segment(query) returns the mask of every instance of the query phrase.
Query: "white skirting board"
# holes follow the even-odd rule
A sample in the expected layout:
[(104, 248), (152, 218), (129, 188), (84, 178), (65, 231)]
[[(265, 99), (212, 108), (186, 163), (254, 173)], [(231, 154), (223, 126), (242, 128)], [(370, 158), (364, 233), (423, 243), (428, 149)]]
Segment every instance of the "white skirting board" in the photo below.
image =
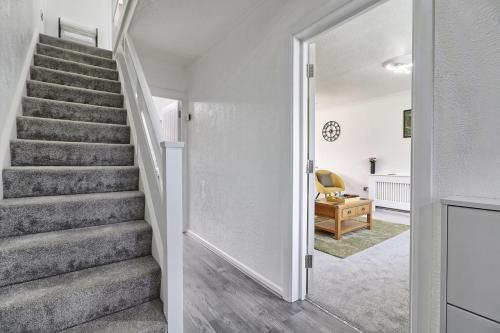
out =
[(281, 298), (283, 294), (283, 289), (274, 283), (264, 277), (228, 254), (213, 245), (189, 229), (186, 234), (194, 239), (199, 242), (208, 249), (223, 259), (246, 275), (267, 289), (274, 293)]
[[(5, 130), (0, 135), (0, 168), (4, 168), (10, 165), (10, 140), (17, 137), (16, 122), (16, 117), (22, 114), (22, 97), (26, 95), (26, 82), (30, 77), (30, 68), (33, 63), (33, 57), (39, 38), (39, 29), (35, 29), (33, 33), (31, 42), (29, 47), (26, 51), (26, 55), (16, 86), (15, 90), (12, 96), (12, 102), (5, 116), (2, 120), (5, 124)], [(2, 176), (0, 172), (0, 199), (3, 199), (3, 187)]]

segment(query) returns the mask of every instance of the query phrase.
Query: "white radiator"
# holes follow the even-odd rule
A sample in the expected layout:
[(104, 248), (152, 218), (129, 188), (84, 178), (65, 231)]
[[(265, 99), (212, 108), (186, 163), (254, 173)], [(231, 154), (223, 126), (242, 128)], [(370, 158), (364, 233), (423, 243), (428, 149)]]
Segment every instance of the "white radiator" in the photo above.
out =
[(79, 24), (74, 22), (69, 21), (65, 19), (59, 18), (58, 23), (58, 36), (63, 39), (84, 44), (97, 47), (98, 45), (98, 29), (85, 26)]
[(411, 193), (411, 189), (410, 176), (392, 175), (370, 175), (369, 180), (369, 198), (374, 201), (374, 206), (383, 207), (401, 210), (410, 211)]

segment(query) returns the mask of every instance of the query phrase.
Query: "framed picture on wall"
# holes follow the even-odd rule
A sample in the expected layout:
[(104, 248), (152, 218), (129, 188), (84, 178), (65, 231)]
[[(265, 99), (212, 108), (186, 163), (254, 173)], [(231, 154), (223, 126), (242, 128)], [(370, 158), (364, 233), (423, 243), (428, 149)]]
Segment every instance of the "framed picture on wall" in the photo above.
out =
[(408, 110), (404, 110), (403, 113), (403, 138), (411, 138), (412, 128), (411, 123), (412, 125), (412, 110), (410, 109)]

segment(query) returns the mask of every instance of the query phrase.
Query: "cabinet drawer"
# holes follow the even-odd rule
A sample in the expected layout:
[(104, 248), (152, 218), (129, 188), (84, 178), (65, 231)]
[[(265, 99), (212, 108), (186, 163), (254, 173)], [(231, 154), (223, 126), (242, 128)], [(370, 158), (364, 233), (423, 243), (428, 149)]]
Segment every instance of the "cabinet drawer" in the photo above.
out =
[(449, 305), (447, 307), (447, 333), (500, 333), (500, 324), (481, 317)]
[(448, 206), (448, 258), (447, 263), (448, 267), (447, 280), (447, 303), (477, 314), (500, 323), (500, 243), (498, 239), (500, 232), (500, 212), (488, 210)]
[(342, 211), (342, 218), (352, 217), (357, 215), (357, 207), (353, 207), (351, 208), (344, 208)]
[(369, 213), (370, 211), (370, 205), (363, 205), (365, 206), (361, 206), (357, 207), (357, 214), (360, 215), (365, 215)]
[(315, 207), (315, 214), (319, 216), (324, 216), (334, 218), (334, 207), (330, 205), (316, 204)]

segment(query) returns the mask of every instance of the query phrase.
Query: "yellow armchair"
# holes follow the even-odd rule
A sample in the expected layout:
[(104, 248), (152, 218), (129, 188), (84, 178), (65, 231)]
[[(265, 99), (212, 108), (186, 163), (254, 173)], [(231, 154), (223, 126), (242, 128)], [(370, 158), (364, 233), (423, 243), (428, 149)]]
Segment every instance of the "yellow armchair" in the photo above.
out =
[[(320, 194), (324, 194), (325, 196), (330, 193), (341, 192), (345, 191), (345, 184), (341, 177), (334, 173), (330, 171), (326, 170), (317, 170), (315, 173), (315, 186), (318, 193), (317, 198)], [(318, 180), (318, 175), (329, 175), (333, 186), (325, 186)]]

